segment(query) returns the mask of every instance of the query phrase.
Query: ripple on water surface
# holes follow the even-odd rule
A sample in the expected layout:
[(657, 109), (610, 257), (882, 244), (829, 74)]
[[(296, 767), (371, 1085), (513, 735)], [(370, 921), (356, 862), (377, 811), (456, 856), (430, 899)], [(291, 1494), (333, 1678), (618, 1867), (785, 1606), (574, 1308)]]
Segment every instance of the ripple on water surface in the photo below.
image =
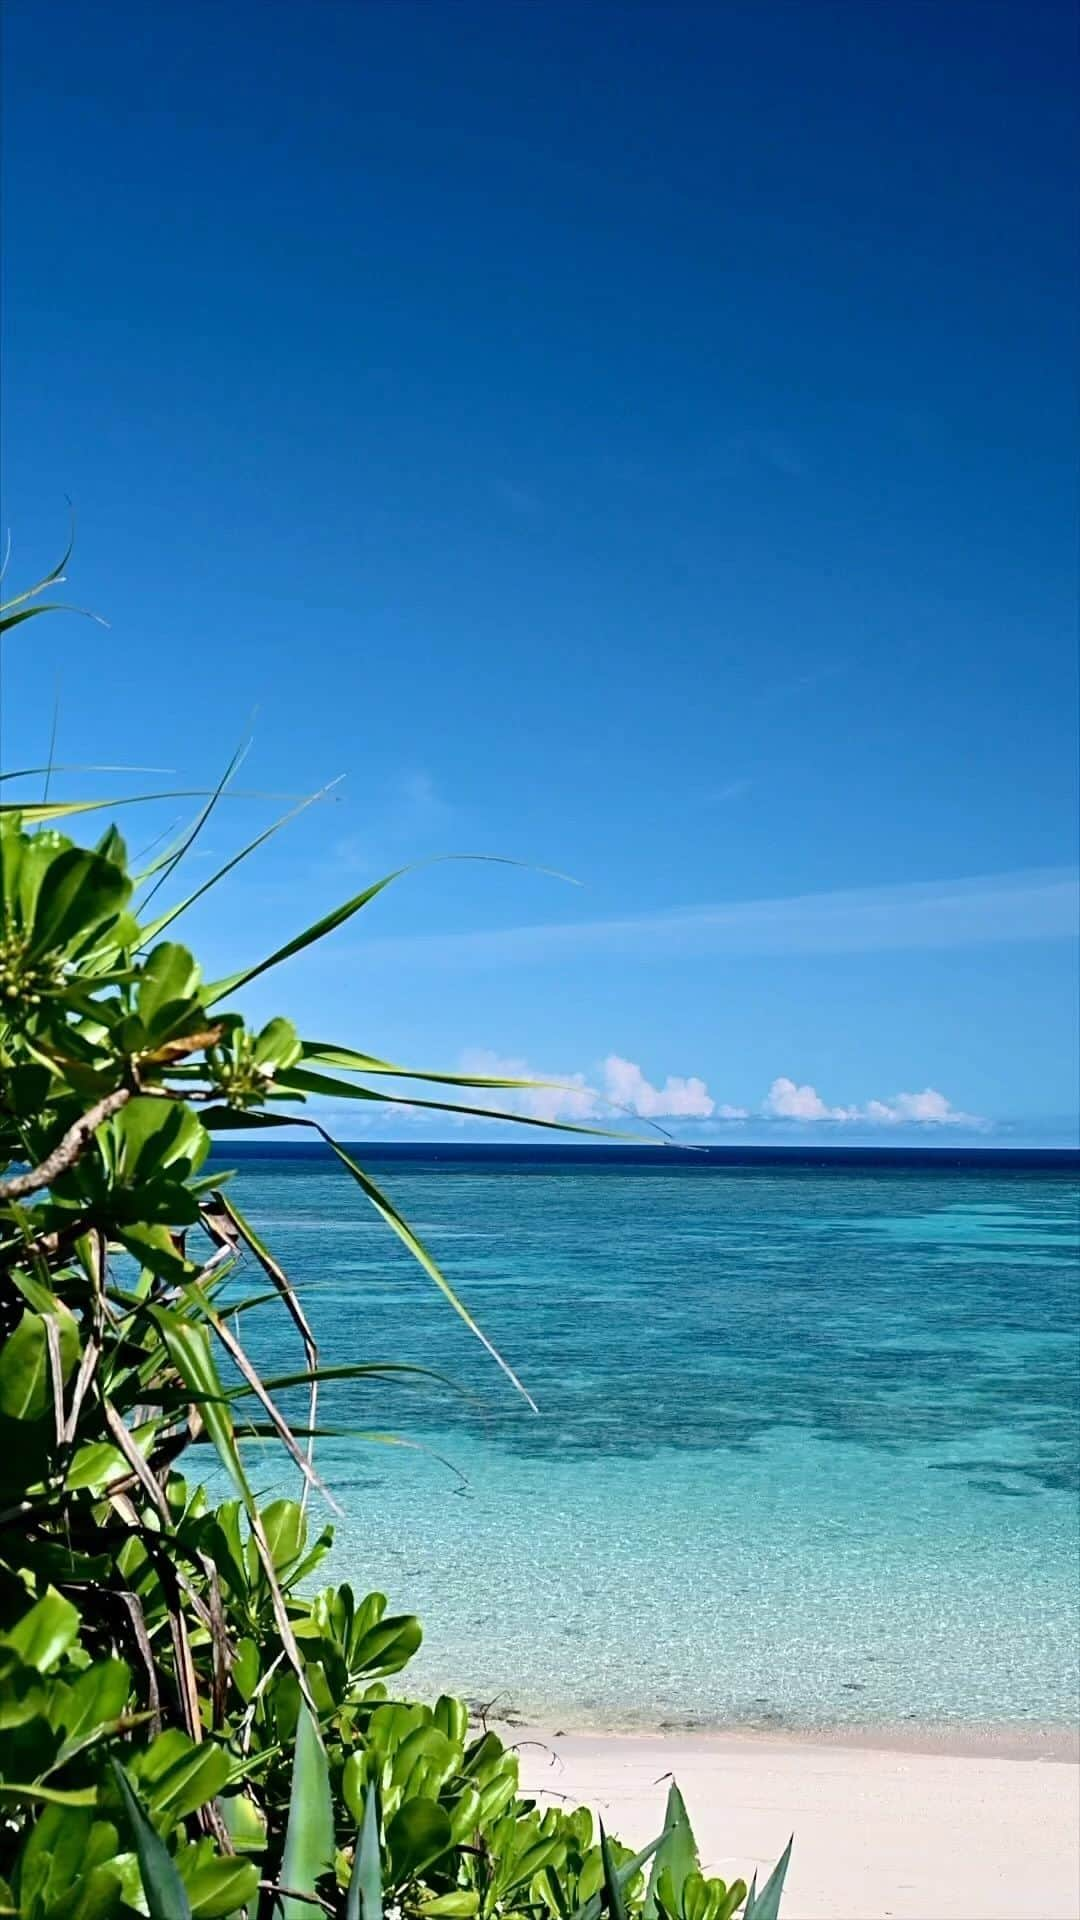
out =
[[(342, 1426), (391, 1427), (449, 1458), (465, 1485), (425, 1454), (390, 1454), (354, 1439), (325, 1441), (321, 1459), (349, 1514), (339, 1530), (333, 1570), (424, 1614), (429, 1635), (416, 1675), (484, 1698), (505, 1690), (524, 1710), (582, 1721), (837, 1722), (1073, 1720), (1077, 1706), (1077, 1183), (1055, 1175), (717, 1169), (691, 1177), (626, 1169), (392, 1169), (381, 1176), (542, 1407), (532, 1416), (343, 1179), (315, 1161), (244, 1163), (237, 1193), (304, 1290), (327, 1364), (392, 1357), (440, 1367), (469, 1391), (464, 1395), (346, 1384), (326, 1388), (327, 1419)], [(252, 1345), (276, 1372), (294, 1360), (279, 1318), (263, 1314)]]

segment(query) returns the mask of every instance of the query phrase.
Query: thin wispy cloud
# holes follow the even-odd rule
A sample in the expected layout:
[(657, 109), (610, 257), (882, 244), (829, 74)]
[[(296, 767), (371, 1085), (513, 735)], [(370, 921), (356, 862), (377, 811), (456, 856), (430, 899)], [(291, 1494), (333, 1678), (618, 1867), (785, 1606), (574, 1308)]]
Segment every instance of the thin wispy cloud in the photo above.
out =
[(502, 478), (496, 478), (494, 482), (495, 491), (504, 504), (516, 514), (532, 518), (541, 511), (540, 502), (529, 490)]
[(949, 949), (997, 943), (1076, 939), (1080, 930), (1080, 877), (1075, 869), (1057, 867), (943, 881), (708, 904), (612, 918), (541, 923), (452, 934), (373, 937), (349, 949), (357, 959), (475, 967), (560, 962), (573, 953), (615, 952), (645, 957), (714, 954), (748, 955), (827, 954)]
[(442, 851), (441, 844), (456, 822), (455, 808), (445, 798), (432, 774), (422, 767), (405, 768), (391, 776), (379, 790), (365, 799), (366, 832), (341, 835), (333, 844), (328, 863), (335, 875), (372, 871), (418, 849), (425, 852)]
[(702, 805), (724, 804), (743, 797), (750, 791), (752, 783), (748, 777), (736, 777), (713, 787), (705, 788), (700, 797)]
[(756, 429), (732, 436), (727, 443), (729, 450), (738, 460), (764, 466), (788, 479), (806, 480), (811, 474), (811, 466), (801, 448), (784, 432), (768, 429)]

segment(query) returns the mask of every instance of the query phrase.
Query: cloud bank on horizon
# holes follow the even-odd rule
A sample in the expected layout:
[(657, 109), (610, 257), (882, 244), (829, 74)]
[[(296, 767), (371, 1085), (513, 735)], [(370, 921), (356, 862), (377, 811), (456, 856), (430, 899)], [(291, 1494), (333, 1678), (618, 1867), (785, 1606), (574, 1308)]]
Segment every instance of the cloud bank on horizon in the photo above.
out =
[(668, 1075), (661, 1085), (651, 1083), (639, 1064), (614, 1053), (606, 1056), (592, 1081), (580, 1072), (568, 1074), (538, 1072), (524, 1058), (506, 1058), (486, 1049), (473, 1049), (462, 1055), (458, 1070), (467, 1075), (530, 1079), (542, 1083), (507, 1094), (502, 1101), (509, 1109), (541, 1121), (602, 1121), (616, 1110), (645, 1120), (740, 1125), (754, 1120), (777, 1123), (855, 1125), (863, 1127), (935, 1129), (947, 1126), (985, 1132), (989, 1122), (955, 1107), (945, 1095), (933, 1087), (866, 1100), (865, 1104), (830, 1105), (811, 1084), (800, 1084), (786, 1076), (775, 1077), (758, 1108), (750, 1108), (716, 1100), (701, 1077)]

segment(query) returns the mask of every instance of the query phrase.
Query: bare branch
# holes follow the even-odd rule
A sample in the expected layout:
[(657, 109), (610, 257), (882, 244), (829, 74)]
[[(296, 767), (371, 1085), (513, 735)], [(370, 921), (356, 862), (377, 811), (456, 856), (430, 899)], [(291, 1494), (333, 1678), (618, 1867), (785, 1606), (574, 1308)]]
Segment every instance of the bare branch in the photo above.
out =
[[(195, 1090), (140, 1088), (134, 1064), (131, 1070), (136, 1076), (130, 1084), (115, 1090), (87, 1110), (39, 1165), (0, 1183), (0, 1204), (20, 1199), (49, 1186), (77, 1162), (100, 1126), (121, 1109), (137, 1093), (145, 1091), (164, 1097), (184, 1100), (198, 1097)], [(217, 1026), (169, 1041), (143, 1057), (143, 1064), (164, 1065), (207, 1049), (221, 1037), (222, 1028)]]
[(135, 1090), (131, 1087), (123, 1087), (115, 1090), (86, 1111), (62, 1137), (59, 1143), (38, 1166), (0, 1183), (0, 1204), (17, 1200), (49, 1186), (76, 1163), (99, 1128), (131, 1099)]

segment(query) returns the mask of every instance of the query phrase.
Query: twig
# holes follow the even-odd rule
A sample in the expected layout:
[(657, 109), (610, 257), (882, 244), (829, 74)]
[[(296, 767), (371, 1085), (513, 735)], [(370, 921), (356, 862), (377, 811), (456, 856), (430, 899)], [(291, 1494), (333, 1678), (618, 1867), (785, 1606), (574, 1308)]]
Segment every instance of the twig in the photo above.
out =
[(101, 1125), (123, 1108), (133, 1096), (134, 1087), (126, 1086), (115, 1090), (86, 1111), (63, 1136), (51, 1153), (35, 1167), (0, 1183), (0, 1204), (16, 1200), (49, 1186), (76, 1163)]
[(151, 1716), (150, 1731), (154, 1738), (161, 1730), (160, 1696), (153, 1652), (141, 1604), (137, 1595), (133, 1591), (121, 1590), (117, 1596), (128, 1613), (136, 1645), (142, 1661), (146, 1677)]
[[(133, 1076), (131, 1083), (115, 1090), (86, 1111), (63, 1136), (57, 1146), (39, 1165), (0, 1183), (0, 1204), (18, 1199), (47, 1187), (77, 1162), (100, 1126), (121, 1109), (137, 1093), (148, 1092), (163, 1097), (183, 1100), (201, 1097), (196, 1090), (142, 1088), (138, 1082), (135, 1063), (130, 1068)], [(220, 1038), (222, 1029), (217, 1025), (204, 1031), (168, 1041), (142, 1058), (142, 1065), (166, 1065), (208, 1048)]]

